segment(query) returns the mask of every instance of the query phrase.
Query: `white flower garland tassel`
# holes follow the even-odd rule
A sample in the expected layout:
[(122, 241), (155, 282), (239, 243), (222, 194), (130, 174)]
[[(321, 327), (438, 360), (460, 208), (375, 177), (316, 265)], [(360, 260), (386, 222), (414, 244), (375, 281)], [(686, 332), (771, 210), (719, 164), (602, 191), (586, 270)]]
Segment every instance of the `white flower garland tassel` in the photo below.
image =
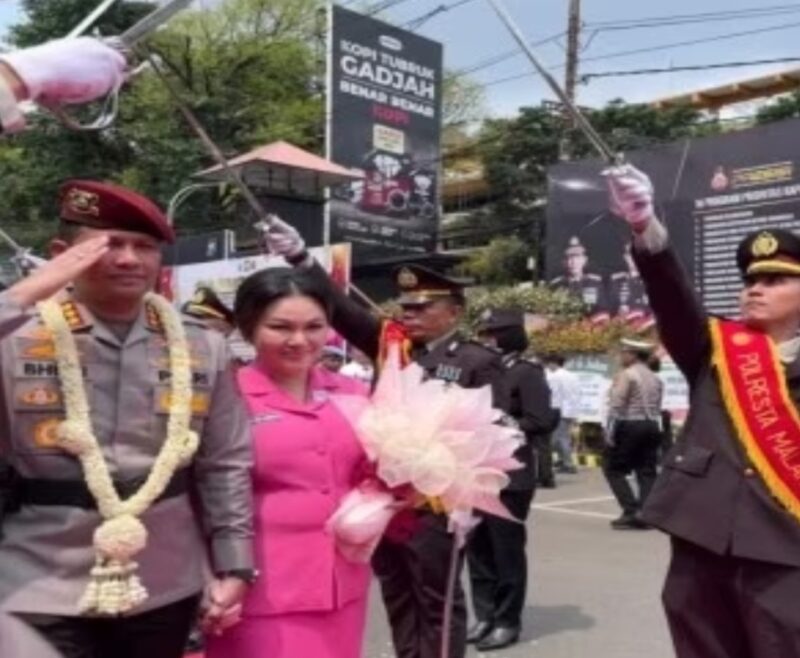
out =
[(125, 613), (146, 601), (148, 595), (137, 574), (138, 565), (133, 559), (147, 544), (147, 531), (139, 518), (165, 490), (176, 471), (190, 462), (199, 444), (199, 437), (190, 428), (192, 391), (191, 384), (191, 359), (183, 325), (179, 316), (168, 300), (151, 292), (144, 300), (154, 307), (165, 330), (169, 352), (171, 374), (170, 409), (166, 439), (145, 482), (135, 494), (123, 501), (118, 495), (98, 441), (93, 431), (77, 346), (59, 303), (50, 300), (37, 304), (42, 320), (53, 336), (67, 418), (58, 426), (57, 439), (59, 447), (80, 460), (87, 485), (95, 500), (104, 522), (95, 530), (94, 541), (96, 563), (90, 574), (90, 582), (80, 602), (81, 613), (116, 616)]

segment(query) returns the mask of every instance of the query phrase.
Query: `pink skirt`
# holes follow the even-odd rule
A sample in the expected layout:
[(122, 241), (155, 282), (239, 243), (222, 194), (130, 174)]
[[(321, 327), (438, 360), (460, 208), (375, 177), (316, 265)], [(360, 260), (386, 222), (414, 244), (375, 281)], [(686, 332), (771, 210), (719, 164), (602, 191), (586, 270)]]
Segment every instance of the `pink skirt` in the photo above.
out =
[(304, 612), (255, 617), (244, 617), (240, 623), (226, 631), (221, 637), (206, 637), (206, 658), (361, 658), (366, 619), (367, 596), (350, 602), (340, 609), (326, 612)]

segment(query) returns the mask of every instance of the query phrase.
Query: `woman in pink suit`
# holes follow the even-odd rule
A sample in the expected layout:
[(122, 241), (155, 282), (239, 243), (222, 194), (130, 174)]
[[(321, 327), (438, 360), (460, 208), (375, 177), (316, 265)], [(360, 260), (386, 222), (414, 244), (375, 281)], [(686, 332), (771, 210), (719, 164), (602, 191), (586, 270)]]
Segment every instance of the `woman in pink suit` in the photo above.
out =
[(368, 565), (349, 562), (341, 556), (324, 526), (344, 495), (358, 483), (366, 458), (353, 430), (330, 399), (333, 394), (366, 394), (365, 388), (358, 381), (330, 372), (316, 365), (329, 332), (328, 311), (324, 293), (299, 272), (272, 269), (255, 273), (241, 284), (235, 302), (235, 318), (243, 336), (253, 344), (258, 355), (254, 363), (239, 370), (238, 382), (249, 409), (255, 452), (253, 480), (255, 500), (256, 558), (260, 573), (243, 604), (240, 622), (207, 641), (207, 658), (360, 658), (363, 639), (370, 572)]

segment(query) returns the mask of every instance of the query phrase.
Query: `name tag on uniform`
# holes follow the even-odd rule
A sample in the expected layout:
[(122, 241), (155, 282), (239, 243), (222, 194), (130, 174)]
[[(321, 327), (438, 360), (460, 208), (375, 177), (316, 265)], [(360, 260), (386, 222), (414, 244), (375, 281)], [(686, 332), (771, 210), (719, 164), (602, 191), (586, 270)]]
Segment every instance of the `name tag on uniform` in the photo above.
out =
[(436, 369), (435, 374), (435, 378), (450, 382), (456, 382), (460, 379), (463, 369), (459, 367), (447, 364), (439, 364)]
[(280, 420), (281, 416), (279, 414), (271, 412), (255, 415), (250, 420), (250, 425), (256, 425), (263, 424), (273, 422)]
[(32, 377), (45, 378), (54, 378), (58, 377), (58, 366), (56, 361), (17, 361), (17, 377), (34, 378)]
[(328, 401), (329, 397), (329, 392), (325, 390), (315, 390), (311, 392), (312, 401), (321, 403)]

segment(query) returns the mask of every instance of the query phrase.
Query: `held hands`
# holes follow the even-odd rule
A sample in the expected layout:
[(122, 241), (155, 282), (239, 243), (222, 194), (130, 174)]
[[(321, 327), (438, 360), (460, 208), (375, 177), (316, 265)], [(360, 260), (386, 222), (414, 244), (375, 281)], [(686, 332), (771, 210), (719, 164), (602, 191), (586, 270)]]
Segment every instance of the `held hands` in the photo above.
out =
[(124, 80), (127, 62), (122, 54), (99, 39), (87, 37), (70, 39), (59, 39), (37, 46), (16, 51), (0, 56), (0, 60), (12, 69), (24, 84), (27, 90), (26, 98), (45, 104), (80, 104), (99, 98), (120, 87)]
[(634, 233), (642, 233), (655, 218), (654, 207), (654, 191), (653, 186), (648, 176), (631, 165), (627, 164), (621, 166), (608, 168), (603, 173), (606, 177), (609, 189), (610, 211), (627, 221)]
[(73, 245), (51, 260), (44, 262), (27, 277), (18, 282), (8, 289), (7, 294), (9, 298), (24, 307), (32, 306), (38, 302), (47, 299), (64, 288), (78, 276), (93, 265), (108, 252), (108, 236), (102, 235)]
[(264, 245), (270, 253), (283, 257), (288, 260), (295, 258), (304, 252), (306, 248), (305, 242), (296, 229), (286, 222), (277, 217), (273, 216), (272, 221), (269, 226), (262, 229), (262, 239)]
[(240, 621), (242, 609), (242, 602), (249, 586), (244, 581), (234, 577), (217, 578), (209, 584), (206, 594), (205, 610), (201, 622), (201, 627), (204, 633), (216, 635), (220, 635), (229, 628), (235, 625)]

